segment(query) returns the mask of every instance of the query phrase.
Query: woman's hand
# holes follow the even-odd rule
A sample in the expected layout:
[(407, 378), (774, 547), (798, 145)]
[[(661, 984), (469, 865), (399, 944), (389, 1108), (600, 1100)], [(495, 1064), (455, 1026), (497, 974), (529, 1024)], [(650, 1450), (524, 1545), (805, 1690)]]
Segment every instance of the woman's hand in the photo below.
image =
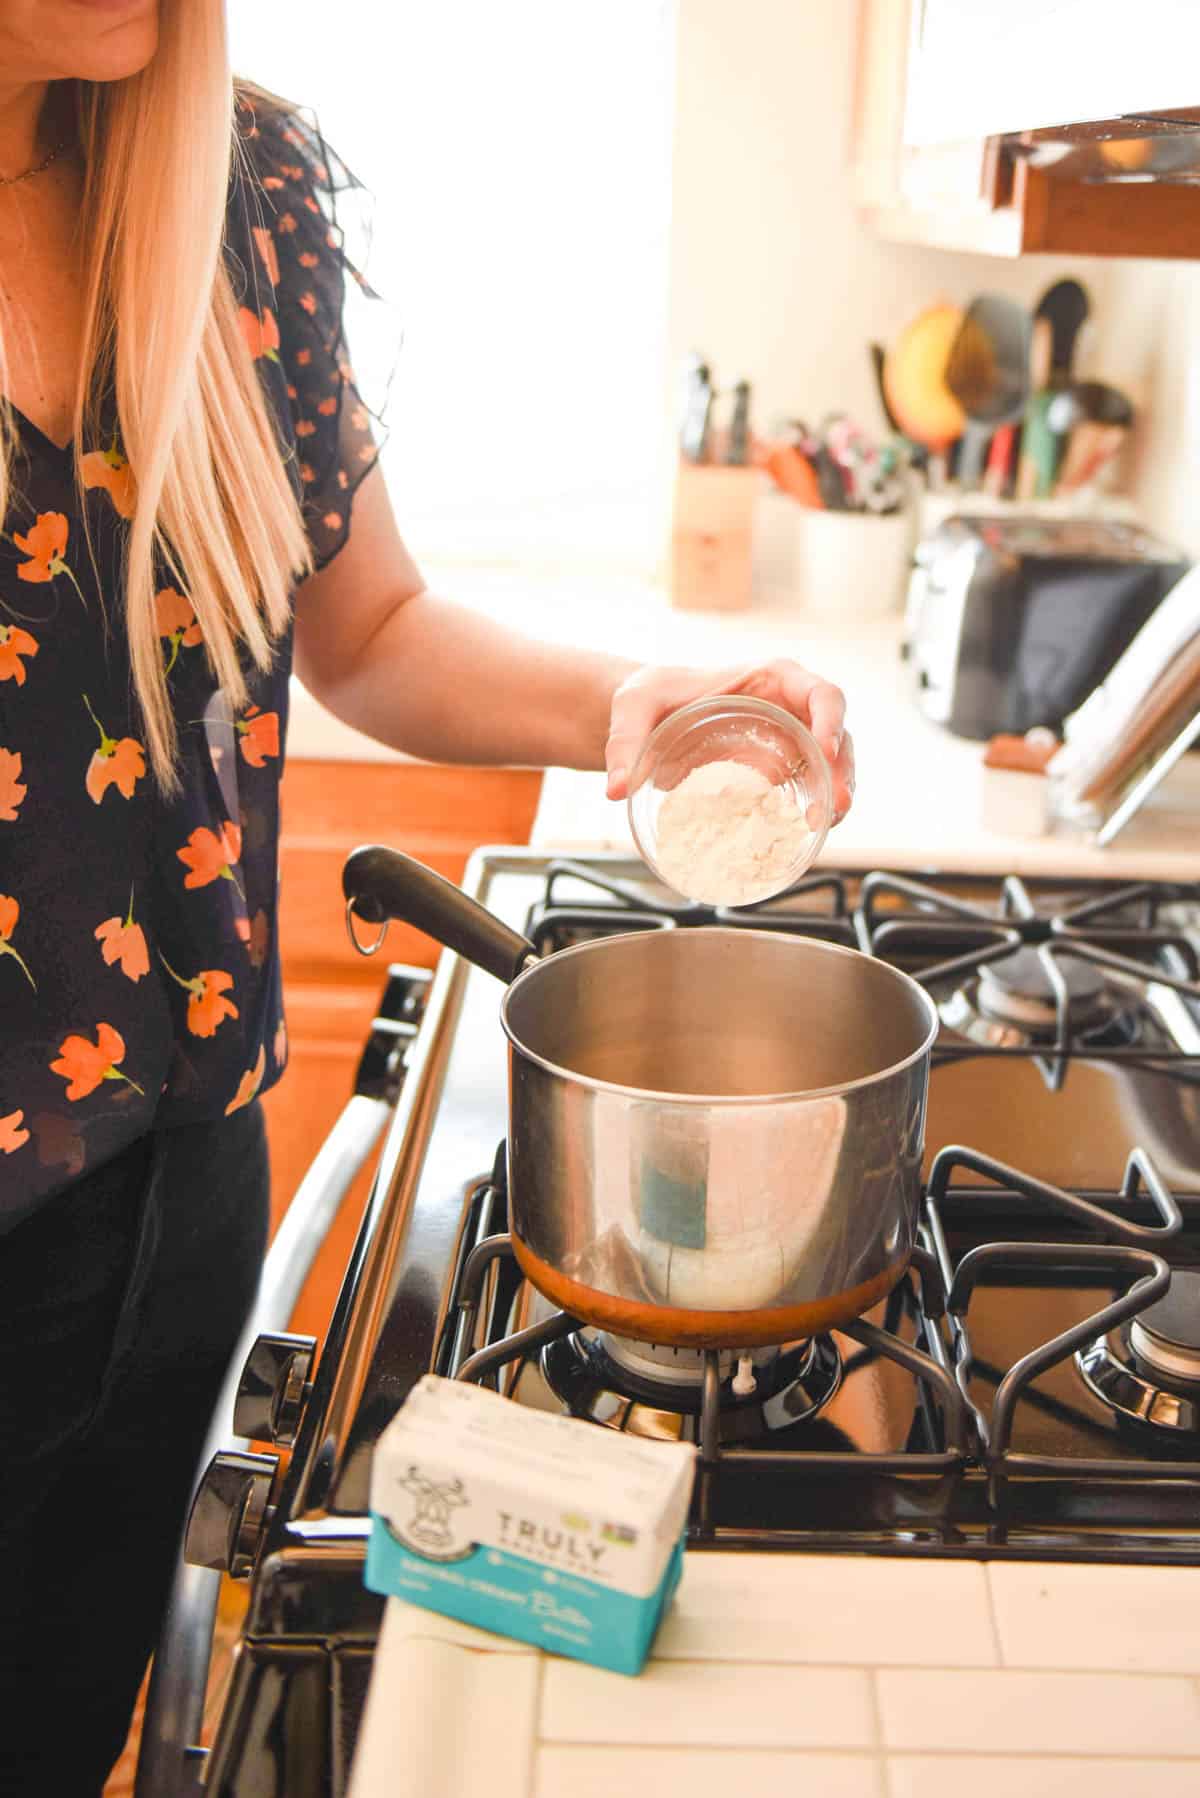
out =
[(621, 682), (614, 691), (606, 753), (609, 799), (618, 800), (626, 796), (630, 770), (646, 737), (667, 715), (693, 700), (725, 694), (739, 694), (767, 700), (794, 714), (809, 728), (831, 767), (835, 824), (849, 811), (856, 781), (852, 740), (844, 725), (846, 702), (841, 690), (791, 660), (781, 659), (753, 667), (717, 673), (685, 668), (641, 667)]

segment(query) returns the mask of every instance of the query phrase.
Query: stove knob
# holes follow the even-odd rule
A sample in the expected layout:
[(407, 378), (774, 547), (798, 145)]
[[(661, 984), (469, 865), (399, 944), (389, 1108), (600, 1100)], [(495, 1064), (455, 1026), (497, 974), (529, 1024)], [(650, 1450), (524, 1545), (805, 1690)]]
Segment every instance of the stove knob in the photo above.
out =
[(185, 1540), (184, 1557), (189, 1564), (229, 1572), (233, 1578), (245, 1578), (252, 1569), (269, 1516), (269, 1500), (279, 1457), (236, 1452), (221, 1452), (213, 1458), (198, 1487), (189, 1516)]
[(259, 1336), (247, 1359), (239, 1383), (233, 1418), (235, 1434), (246, 1440), (273, 1441), (287, 1448), (293, 1445), (302, 1409), (310, 1389), (308, 1382), (316, 1347), (316, 1339), (308, 1335), (267, 1333)]

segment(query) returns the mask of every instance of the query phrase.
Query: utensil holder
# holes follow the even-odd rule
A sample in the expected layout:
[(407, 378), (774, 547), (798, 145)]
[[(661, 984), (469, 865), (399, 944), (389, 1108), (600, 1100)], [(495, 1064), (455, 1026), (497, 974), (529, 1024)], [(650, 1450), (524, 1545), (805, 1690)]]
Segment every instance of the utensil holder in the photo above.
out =
[(805, 507), (785, 494), (763, 493), (755, 517), (755, 594), (759, 605), (852, 619), (888, 614), (901, 608), (910, 565), (913, 542), (913, 520), (907, 511), (884, 514), (819, 510)]
[(752, 600), (753, 542), (755, 503), (763, 477), (751, 467), (682, 463), (679, 467), (674, 494), (669, 585), (670, 603), (678, 609), (727, 612), (747, 609)]

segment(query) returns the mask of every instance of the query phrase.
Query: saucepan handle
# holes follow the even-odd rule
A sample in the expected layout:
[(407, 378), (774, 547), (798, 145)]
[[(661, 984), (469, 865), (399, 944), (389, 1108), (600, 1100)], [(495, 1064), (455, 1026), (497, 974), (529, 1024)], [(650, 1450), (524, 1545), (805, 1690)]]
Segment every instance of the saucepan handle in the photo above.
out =
[(343, 889), (348, 905), (348, 914), (382, 926), (394, 918), (415, 927), (507, 984), (513, 980), (535, 953), (532, 945), (449, 881), (409, 855), (378, 845), (357, 847), (347, 859), (343, 872)]

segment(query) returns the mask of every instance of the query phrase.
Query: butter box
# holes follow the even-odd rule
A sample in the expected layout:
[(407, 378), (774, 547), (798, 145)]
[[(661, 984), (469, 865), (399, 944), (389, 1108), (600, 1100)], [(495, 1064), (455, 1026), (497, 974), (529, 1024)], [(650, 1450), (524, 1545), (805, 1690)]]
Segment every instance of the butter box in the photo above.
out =
[(633, 1438), (578, 1420), (527, 1409), (481, 1387), (427, 1376), (419, 1382), (376, 1446), (370, 1488), (372, 1523), (366, 1562), (366, 1584), (377, 1591), (555, 1652), (628, 1674), (639, 1672), (680, 1575), (696, 1452), (690, 1445)]

